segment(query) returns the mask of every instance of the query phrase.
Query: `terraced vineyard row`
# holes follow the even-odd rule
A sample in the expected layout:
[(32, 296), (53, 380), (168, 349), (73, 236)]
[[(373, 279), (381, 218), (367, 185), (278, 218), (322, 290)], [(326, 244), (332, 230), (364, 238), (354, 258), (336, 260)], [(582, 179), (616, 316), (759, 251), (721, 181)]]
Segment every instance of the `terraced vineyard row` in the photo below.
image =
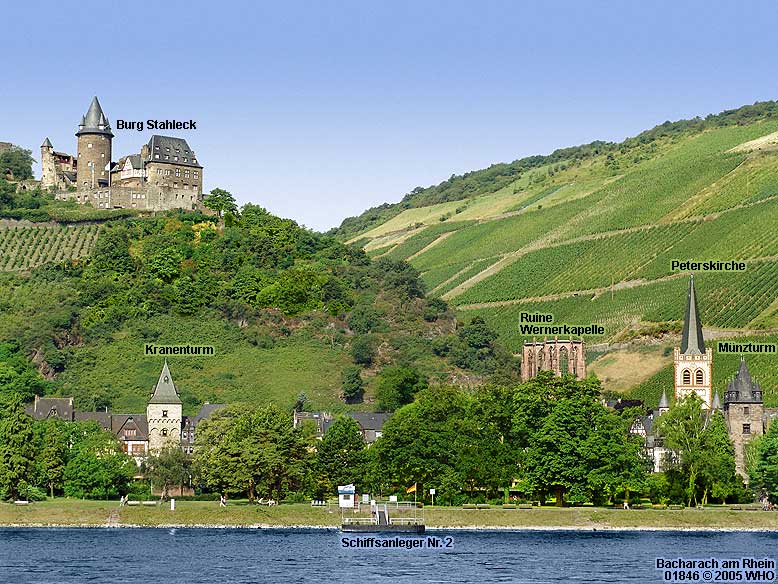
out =
[(395, 247), (384, 256), (391, 259), (400, 260), (404, 260), (418, 252), (439, 238), (443, 234), (457, 230), (473, 222), (444, 222), (439, 225), (431, 226), (416, 234), (406, 240)]
[(679, 218), (694, 216), (701, 216), (731, 208), (738, 205), (752, 203), (772, 197), (778, 196), (778, 153), (774, 152), (751, 154), (749, 159), (734, 172), (728, 175), (705, 191), (698, 201), (692, 200), (690, 204), (685, 206), (677, 216)]
[(647, 161), (621, 179), (599, 191), (605, 196), (602, 207), (584, 222), (580, 223), (572, 236), (629, 228), (635, 226), (655, 223), (681, 206), (693, 197), (738, 167), (746, 158), (746, 153), (731, 153), (727, 151), (736, 145), (778, 130), (778, 122), (768, 122), (749, 126), (722, 128), (714, 132), (704, 133), (659, 159)]
[(73, 226), (51, 225), (43, 225), (27, 226), (22, 224), (0, 229), (0, 271), (14, 271), (25, 270), (49, 263), (55, 263), (84, 256), (90, 252), (99, 232), (99, 224), (81, 224)]
[[(595, 298), (588, 296), (570, 297), (552, 301), (522, 303), (484, 308), (462, 310), (463, 317), (482, 316), (499, 334), (510, 350), (519, 351), (523, 342), (529, 338), (521, 334), (518, 324), (520, 312), (553, 313), (555, 323), (583, 325), (599, 324), (605, 327), (605, 335), (589, 337), (592, 342), (605, 341), (631, 325), (643, 322), (683, 321), (689, 279), (680, 277), (637, 287), (615, 291), (612, 298), (609, 292)], [(776, 299), (774, 292), (778, 287), (778, 262), (766, 262), (745, 273), (708, 273), (698, 275), (695, 280), (700, 316), (704, 326), (718, 328), (745, 328)]]
[(529, 253), (494, 275), (480, 282), (454, 299), (457, 304), (497, 301), (540, 296), (557, 293), (603, 287), (630, 278), (642, 265), (696, 228), (695, 223), (680, 223), (544, 249)]

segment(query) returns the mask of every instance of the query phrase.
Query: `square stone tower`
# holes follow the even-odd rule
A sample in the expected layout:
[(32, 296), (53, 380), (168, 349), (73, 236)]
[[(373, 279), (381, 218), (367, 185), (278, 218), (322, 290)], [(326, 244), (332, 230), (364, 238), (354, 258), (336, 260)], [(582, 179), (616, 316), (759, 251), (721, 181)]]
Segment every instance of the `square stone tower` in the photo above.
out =
[(703, 408), (709, 410), (712, 405), (712, 349), (705, 347), (701, 323), (698, 312), (693, 275), (690, 282), (684, 325), (683, 329), (681, 347), (674, 350), (674, 381), (676, 402), (680, 401), (692, 393), (696, 393), (703, 402)]
[(744, 358), (741, 357), (739, 369), (735, 377), (728, 385), (725, 393), (724, 406), (724, 413), (727, 421), (729, 433), (735, 448), (735, 460), (736, 472), (747, 479), (747, 471), (745, 461), (745, 449), (748, 442), (763, 434), (763, 419), (764, 411), (761, 385), (752, 379)]
[(162, 371), (147, 406), (147, 414), (149, 445), (149, 452), (153, 454), (168, 445), (180, 446), (181, 442), (182, 412), (182, 403), (174, 383), (166, 359)]

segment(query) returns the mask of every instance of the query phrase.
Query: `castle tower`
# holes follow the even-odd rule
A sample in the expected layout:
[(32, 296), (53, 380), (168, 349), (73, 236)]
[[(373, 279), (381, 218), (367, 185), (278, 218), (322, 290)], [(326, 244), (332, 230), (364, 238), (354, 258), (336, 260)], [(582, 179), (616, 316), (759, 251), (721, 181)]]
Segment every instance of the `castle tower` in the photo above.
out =
[(166, 359), (160, 376), (147, 406), (147, 414), (149, 445), (149, 453), (157, 452), (166, 445), (180, 445), (180, 437), (182, 422), (182, 404), (168, 367)]
[(704, 409), (710, 409), (712, 404), (712, 382), (711, 378), (712, 370), (712, 349), (705, 348), (701, 323), (698, 311), (693, 275), (690, 280), (686, 311), (681, 343), (681, 347), (674, 350), (674, 371), (675, 401), (679, 402), (692, 393), (696, 393), (702, 401)]
[(735, 460), (736, 472), (747, 479), (747, 471), (745, 461), (745, 447), (750, 440), (763, 434), (763, 417), (764, 411), (761, 385), (752, 379), (745, 360), (741, 357), (740, 365), (737, 375), (728, 385), (725, 393), (724, 404), (724, 412), (728, 427), (729, 434), (735, 448)]
[(78, 138), (77, 155), (78, 160), (77, 171), (77, 185), (79, 190), (87, 190), (109, 185), (109, 173), (105, 167), (111, 163), (111, 147), (113, 135), (108, 121), (96, 97), (94, 97), (86, 114), (82, 119), (76, 134)]
[(52, 187), (56, 187), (57, 182), (56, 177), (56, 166), (53, 146), (48, 137), (47, 137), (41, 146), (41, 166), (42, 170), (41, 181), (41, 188), (46, 189)]

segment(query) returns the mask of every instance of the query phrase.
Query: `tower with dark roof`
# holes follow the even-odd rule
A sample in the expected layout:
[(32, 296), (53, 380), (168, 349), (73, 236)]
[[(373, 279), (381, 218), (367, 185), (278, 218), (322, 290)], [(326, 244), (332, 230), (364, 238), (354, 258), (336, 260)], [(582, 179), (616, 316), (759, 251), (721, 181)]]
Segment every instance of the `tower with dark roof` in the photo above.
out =
[(704, 409), (710, 409), (712, 405), (712, 349), (705, 347), (693, 276), (691, 276), (689, 286), (684, 323), (680, 348), (676, 348), (674, 352), (674, 382), (676, 403), (693, 393), (697, 394), (702, 401)]
[(747, 471), (745, 461), (745, 450), (747, 443), (764, 433), (764, 410), (761, 385), (751, 377), (745, 360), (742, 356), (738, 371), (734, 378), (730, 381), (726, 388), (723, 407), (728, 427), (729, 434), (735, 449), (735, 460), (736, 472), (747, 479)]
[(76, 133), (78, 141), (77, 150), (78, 163), (77, 168), (77, 186), (79, 190), (89, 190), (109, 185), (109, 181), (113, 134), (108, 120), (104, 113), (96, 96), (92, 100), (87, 113), (83, 116)]
[(177, 389), (170, 373), (167, 361), (165, 361), (157, 383), (154, 387), (152, 394), (147, 405), (147, 415), (149, 446), (149, 452), (158, 451), (167, 445), (180, 445), (181, 441), (182, 413), (182, 403)]

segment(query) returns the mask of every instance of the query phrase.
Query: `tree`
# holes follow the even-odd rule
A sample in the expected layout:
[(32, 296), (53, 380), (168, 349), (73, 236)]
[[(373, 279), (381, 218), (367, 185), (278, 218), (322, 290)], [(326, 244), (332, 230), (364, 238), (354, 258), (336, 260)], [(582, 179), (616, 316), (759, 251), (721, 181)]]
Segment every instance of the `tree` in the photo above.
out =
[(350, 351), (353, 361), (358, 365), (371, 365), (375, 357), (375, 351), (373, 339), (369, 335), (355, 336), (351, 344), (351, 351)]
[(129, 482), (137, 471), (137, 466), (131, 457), (123, 452), (115, 436), (99, 427), (96, 423), (82, 424), (83, 437), (73, 447), (73, 452), (65, 467), (64, 474), (64, 492), (66, 496), (79, 498), (106, 499), (127, 493)]
[(416, 393), (428, 387), (428, 380), (415, 368), (403, 366), (389, 366), (380, 371), (378, 383), (377, 396), (380, 408), (385, 411), (393, 411), (411, 402)]
[(728, 436), (723, 416), (719, 411), (709, 416), (702, 408), (702, 402), (696, 394), (690, 394), (687, 398), (676, 404), (666, 413), (661, 416), (657, 423), (657, 431), (664, 439), (664, 445), (679, 456), (672, 469), (684, 483), (684, 495), (689, 506), (706, 503), (708, 496), (715, 487), (717, 498), (724, 498), (733, 491), (736, 484), (733, 448)]
[(766, 490), (772, 502), (778, 502), (778, 424), (773, 423), (769, 427), (768, 431), (759, 441), (756, 450), (756, 462), (750, 470), (750, 486), (754, 488)]
[(361, 401), (363, 393), (364, 383), (361, 376), (361, 369), (359, 366), (351, 365), (343, 369), (342, 376), (342, 388), (344, 397), (346, 402), (352, 402)]
[(294, 428), (288, 414), (273, 405), (258, 409), (228, 408), (219, 412), (198, 428), (194, 460), (196, 476), (203, 485), (219, 492), (235, 494), (246, 494), (252, 502), (258, 495), (283, 499), (288, 493), (301, 490), (307, 478), (308, 446), (300, 428)]
[(190, 472), (191, 461), (188, 455), (177, 445), (169, 445), (149, 457), (146, 462), (146, 476), (151, 480), (152, 484), (161, 487), (162, 492), (161, 497), (166, 499), (171, 488), (186, 484), (191, 477)]
[(33, 484), (35, 472), (34, 462), (36, 453), (32, 418), (25, 413), (23, 404), (19, 396), (13, 394), (6, 397), (0, 407), (0, 499), (17, 499), (26, 487)]
[(61, 491), (64, 486), (64, 473), (68, 454), (69, 432), (65, 422), (57, 418), (52, 418), (36, 423), (35, 427), (38, 434), (37, 441), (37, 447), (39, 454), (37, 458), (38, 472), (41, 480), (48, 490), (51, 497), (55, 497), (55, 491)]
[(7, 169), (11, 171), (15, 180), (24, 180), (33, 178), (32, 166), (34, 162), (31, 151), (14, 146), (7, 150), (0, 151), (0, 175), (4, 176)]
[(227, 212), (235, 214), (237, 210), (237, 205), (234, 197), (228, 191), (218, 188), (216, 188), (210, 191), (210, 195), (204, 198), (203, 203), (206, 207), (216, 212), (220, 218)]
[(327, 431), (322, 440), (318, 445), (314, 466), (317, 482), (317, 496), (322, 497), (325, 493), (334, 494), (338, 485), (355, 484), (359, 490), (364, 484), (364, 480), (366, 457), (366, 447), (359, 424), (352, 418), (345, 415), (336, 419)]

